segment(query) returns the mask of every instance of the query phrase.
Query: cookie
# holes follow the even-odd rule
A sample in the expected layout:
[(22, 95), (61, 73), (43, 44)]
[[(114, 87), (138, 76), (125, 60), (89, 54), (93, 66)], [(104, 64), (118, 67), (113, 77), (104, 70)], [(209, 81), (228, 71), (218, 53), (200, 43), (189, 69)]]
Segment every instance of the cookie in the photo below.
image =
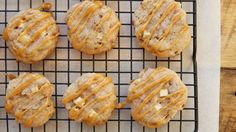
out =
[(186, 15), (185, 11), (181, 8), (181, 4), (173, 0), (144, 0), (135, 12), (134, 18), (135, 32), (138, 42), (140, 46), (146, 49), (146, 50), (159, 57), (173, 57), (181, 53), (183, 49), (187, 47), (191, 42), (191, 32), (186, 20)]
[(17, 14), (11, 18), (11, 19), (4, 30), (3, 34), (3, 38), (6, 42), (9, 48), (12, 53), (16, 58), (17, 61), (20, 61), (25, 63), (29, 63), (29, 64), (37, 62), (44, 59), (47, 56), (55, 49), (57, 42), (59, 33), (59, 29), (52, 15), (52, 13), (48, 12), (47, 11), (51, 8), (51, 4), (49, 3), (44, 3), (38, 8), (32, 9), (32, 8), (21, 11)]
[(110, 8), (102, 4), (101, 2), (97, 1), (92, 2), (90, 1), (83, 1), (83, 2), (76, 4), (70, 9), (69, 9), (65, 18), (65, 20), (67, 24), (68, 30), (68, 37), (70, 41), (72, 44), (73, 48), (87, 54), (96, 54), (101, 53), (107, 51), (111, 49), (115, 46), (117, 38), (117, 37), (121, 24), (114, 11)]
[(75, 82), (71, 84), (65, 92), (62, 99), (62, 103), (66, 106), (65, 107), (69, 112), (69, 118), (78, 122), (83, 122), (87, 124), (88, 125), (100, 125), (106, 122), (111, 115), (113, 110), (114, 110), (116, 102), (115, 87), (110, 77), (106, 77), (100, 74), (92, 73), (87, 73), (78, 78)]
[(17, 122), (18, 122), (24, 125), (24, 127), (36, 127), (41, 126), (46, 123), (53, 114), (55, 110), (53, 102), (50, 98), (52, 94), (54, 89), (52, 84), (43, 76), (39, 74), (28, 73), (25, 73), (21, 74), (16, 78), (10, 81), (8, 86), (7, 88), (6, 99), (5, 108), (6, 112), (14, 116), (15, 116)]
[(169, 69), (163, 67), (159, 67), (155, 69), (148, 68), (140, 72), (138, 78), (133, 81), (130, 85), (127, 98), (127, 102), (131, 105), (131, 113), (133, 118), (139, 123), (147, 127), (153, 128), (157, 128), (169, 122), (170, 119), (180, 110), (182, 110), (187, 100), (187, 89), (186, 87), (175, 72)]

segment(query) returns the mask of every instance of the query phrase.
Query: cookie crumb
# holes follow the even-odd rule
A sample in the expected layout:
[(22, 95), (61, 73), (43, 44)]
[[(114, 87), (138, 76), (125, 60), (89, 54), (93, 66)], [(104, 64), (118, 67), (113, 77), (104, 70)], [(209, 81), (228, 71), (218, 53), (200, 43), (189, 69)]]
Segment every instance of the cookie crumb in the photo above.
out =
[(52, 5), (51, 3), (44, 3), (38, 8), (41, 10), (45, 11), (49, 11), (51, 9)]
[(15, 75), (11, 74), (7, 74), (8, 79), (11, 80), (15, 79), (17, 77)]

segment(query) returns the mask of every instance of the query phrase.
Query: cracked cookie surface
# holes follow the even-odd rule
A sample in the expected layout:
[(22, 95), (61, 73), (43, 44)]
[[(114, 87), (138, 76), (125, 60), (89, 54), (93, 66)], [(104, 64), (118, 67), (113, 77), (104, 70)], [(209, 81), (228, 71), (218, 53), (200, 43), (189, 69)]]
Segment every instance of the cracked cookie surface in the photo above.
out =
[(118, 34), (121, 24), (118, 18), (113, 10), (109, 7), (104, 5), (99, 1), (93, 1), (95, 2), (88, 1), (84, 1), (74, 5), (71, 9), (69, 9), (65, 18), (66, 24), (67, 22), (68, 32), (68, 37), (74, 49), (75, 49), (87, 54), (96, 54), (104, 52), (110, 50), (115, 46)]
[(163, 67), (159, 67), (155, 69), (149, 68), (144, 70), (140, 72), (138, 78), (132, 81), (129, 88), (128, 94), (127, 101), (131, 106), (131, 113), (133, 118), (139, 123), (145, 126), (153, 128), (158, 128), (163, 125), (169, 122), (170, 119), (180, 110), (182, 110), (187, 100), (187, 88), (180, 79), (178, 75), (173, 71), (169, 69)]
[(29, 63), (29, 64), (37, 62), (44, 59), (46, 57), (55, 49), (57, 42), (59, 33), (59, 29), (53, 17), (51, 12), (47, 12), (51, 7), (51, 3), (44, 3), (38, 8), (32, 8), (21, 11), (11, 18), (11, 19), (4, 30), (3, 34), (3, 38), (6, 42), (11, 52), (16, 58), (17, 61), (20, 61), (25, 63)]
[(7, 86), (6, 101), (5, 106), (6, 112), (14, 116), (15, 116), (17, 122), (18, 122), (24, 125), (24, 127), (36, 127), (41, 126), (46, 123), (53, 114), (55, 110), (53, 102), (51, 99), (51, 96), (53, 92), (54, 88), (52, 84), (43, 76), (39, 74), (33, 73), (24, 73), (22, 74), (21, 74), (16, 78), (10, 81), (8, 87)]
[(161, 57), (173, 57), (181, 53), (183, 49), (187, 47), (191, 42), (191, 32), (186, 20), (186, 13), (181, 7), (180, 3), (173, 0), (144, 0), (135, 12), (134, 18), (135, 32), (139, 45), (156, 56)]
[(86, 73), (81, 76), (73, 83), (66, 89), (62, 99), (62, 103), (64, 104), (66, 109), (68, 110), (69, 118), (78, 122), (83, 122), (89, 125), (100, 125), (105, 123), (111, 115), (116, 105), (116, 100), (117, 98), (115, 94), (115, 87), (110, 77), (106, 77), (100, 74), (94, 73)]

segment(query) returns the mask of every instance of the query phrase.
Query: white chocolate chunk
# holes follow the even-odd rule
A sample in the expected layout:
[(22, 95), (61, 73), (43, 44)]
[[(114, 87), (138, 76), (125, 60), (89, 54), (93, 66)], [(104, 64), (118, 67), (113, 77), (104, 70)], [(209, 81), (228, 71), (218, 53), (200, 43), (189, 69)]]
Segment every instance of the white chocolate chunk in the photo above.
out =
[(25, 89), (20, 93), (23, 95), (29, 95), (35, 93), (39, 91), (38, 86), (34, 86), (34, 85), (30, 87)]
[(158, 104), (156, 104), (154, 108), (158, 111), (159, 110), (163, 107), (162, 106), (159, 102)]
[(92, 108), (89, 112), (89, 117), (93, 117), (97, 115), (97, 111), (96, 113)]
[(13, 40), (15, 44), (16, 47), (20, 48), (24, 48), (24, 47), (19, 41), (15, 40)]
[(168, 43), (164, 42), (163, 43), (159, 48), (160, 51), (166, 50), (170, 48), (172, 46)]
[(32, 87), (31, 89), (31, 93), (35, 93), (39, 91), (37, 90), (39, 90), (37, 86), (36, 87)]
[(154, 45), (158, 44), (159, 40), (155, 38), (153, 39), (151, 39), (149, 43), (149, 45)]
[(19, 36), (19, 41), (23, 43), (27, 43), (31, 41), (31, 40), (30, 36), (26, 34), (27, 35), (24, 35), (20, 37)]
[(74, 98), (73, 103), (74, 103), (80, 107), (82, 107), (85, 103), (84, 99), (80, 97), (79, 97), (75, 99)]
[(146, 38), (150, 36), (152, 34), (150, 32), (144, 31), (143, 38)]
[(163, 97), (168, 95), (168, 90), (166, 89), (161, 89), (160, 92), (160, 97)]
[(101, 33), (100, 33), (95, 37), (98, 39), (102, 39), (103, 37)]
[(29, 95), (30, 91), (31, 90), (27, 88), (25, 89), (20, 93), (23, 95)]
[(45, 31), (44, 30), (41, 34), (41, 36), (46, 36), (47, 32)]
[(17, 27), (21, 28), (25, 25), (22, 23)]
[(94, 85), (91, 85), (91, 89), (92, 88), (96, 87), (96, 84), (92, 84)]
[(140, 77), (139, 79), (136, 79), (136, 82), (141, 82), (141, 81)]

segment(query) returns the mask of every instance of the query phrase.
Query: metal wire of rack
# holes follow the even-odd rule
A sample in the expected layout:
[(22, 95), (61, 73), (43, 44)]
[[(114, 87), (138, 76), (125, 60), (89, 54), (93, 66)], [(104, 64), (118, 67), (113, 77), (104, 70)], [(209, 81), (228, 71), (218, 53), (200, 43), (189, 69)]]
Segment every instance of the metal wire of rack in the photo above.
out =
[[(185, 132), (198, 131), (198, 101), (197, 78), (197, 66), (196, 57), (197, 43), (196, 39), (197, 37), (196, 30), (197, 26), (196, 19), (196, 0), (179, 0), (186, 11), (189, 24), (192, 30), (192, 45), (179, 56), (174, 58), (158, 58), (151, 55), (141, 48), (137, 46), (134, 33), (134, 28), (132, 24), (133, 15), (134, 11), (141, 1), (142, 0), (101, 0), (107, 5), (115, 10), (122, 23), (122, 25), (117, 42), (117, 46), (111, 51), (100, 55), (93, 55), (91, 56), (85, 55), (74, 50), (66, 37), (67, 29), (62, 17), (73, 4), (78, 2), (78, 0), (30, 0), (26, 1), (14, 0), (0, 0), (0, 32), (5, 27), (10, 17), (25, 8), (37, 7), (41, 2), (51, 2), (54, 6), (52, 11), (57, 22), (61, 29), (61, 33), (58, 46), (53, 54), (41, 62), (31, 65), (27, 65), (16, 62), (14, 57), (10, 54), (6, 44), (1, 38), (0, 41), (0, 74), (6, 74), (11, 73), (18, 75), (23, 72), (34, 72), (41, 73), (47, 77), (55, 86), (55, 93), (53, 96), (55, 103), (56, 111), (53, 117), (43, 126), (39, 128), (35, 128), (27, 129), (16, 123), (14, 118), (7, 114), (4, 109), (5, 94), (8, 82), (7, 77), (0, 77), (0, 127), (2, 132), (29, 131), (42, 131), (46, 132), (61, 131), (95, 131), (119, 131), (136, 131), (175, 132)], [(117, 88), (117, 96), (119, 102), (125, 99), (127, 94), (127, 90), (129, 83), (127, 80), (131, 80), (135, 78), (140, 70), (147, 67), (156, 67), (159, 66), (165, 66), (176, 71), (189, 89), (188, 103), (184, 109), (180, 112), (166, 125), (158, 129), (151, 129), (140, 126), (134, 121), (130, 115), (130, 108), (126, 107), (118, 110), (115, 110), (112, 116), (105, 125), (101, 126), (88, 127), (82, 123), (76, 123), (68, 119), (66, 111), (60, 102), (64, 89), (78, 76), (84, 73), (93, 72), (101, 73), (112, 77)]]

